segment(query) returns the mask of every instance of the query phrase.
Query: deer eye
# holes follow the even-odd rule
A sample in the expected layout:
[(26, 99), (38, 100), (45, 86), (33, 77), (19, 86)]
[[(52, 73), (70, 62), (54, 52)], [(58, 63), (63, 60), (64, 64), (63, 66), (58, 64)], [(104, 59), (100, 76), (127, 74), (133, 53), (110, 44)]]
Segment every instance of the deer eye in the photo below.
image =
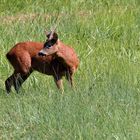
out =
[(44, 47), (49, 48), (51, 47), (51, 44), (48, 44)]

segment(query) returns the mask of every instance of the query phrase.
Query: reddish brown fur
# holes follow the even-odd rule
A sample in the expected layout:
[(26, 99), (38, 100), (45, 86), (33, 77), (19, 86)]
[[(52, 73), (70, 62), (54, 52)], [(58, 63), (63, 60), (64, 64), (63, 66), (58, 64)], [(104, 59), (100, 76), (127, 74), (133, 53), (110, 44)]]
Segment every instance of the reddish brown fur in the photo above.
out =
[(14, 72), (5, 82), (6, 90), (8, 94), (11, 90), (11, 86), (14, 86), (15, 89), (18, 93), (18, 91), (20, 87), (23, 83), (30, 75), (34, 70), (48, 75), (52, 75), (53, 76), (55, 81), (58, 88), (62, 88), (62, 77), (64, 76), (70, 81), (71, 85), (73, 85), (73, 81), (72, 78), (73, 74), (77, 68), (79, 63), (79, 61), (75, 52), (74, 49), (69, 47), (61, 42), (62, 41), (57, 40), (57, 43), (53, 45), (54, 48), (57, 47), (58, 51), (49, 55), (44, 56), (42, 57), (38, 55), (38, 52), (44, 48), (44, 43), (34, 42), (24, 42), (16, 44), (7, 54), (6, 56), (9, 61), (13, 67), (14, 68)]

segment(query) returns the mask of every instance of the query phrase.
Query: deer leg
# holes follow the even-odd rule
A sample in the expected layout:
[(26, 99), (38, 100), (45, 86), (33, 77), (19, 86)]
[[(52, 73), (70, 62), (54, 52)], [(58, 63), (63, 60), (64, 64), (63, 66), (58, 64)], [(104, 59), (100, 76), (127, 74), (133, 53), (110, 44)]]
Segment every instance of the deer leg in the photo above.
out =
[(7, 93), (10, 93), (11, 91), (11, 87), (14, 86), (15, 90), (18, 91), (20, 85), (19, 81), (20, 75), (20, 73), (14, 73), (5, 81), (5, 85)]
[(14, 76), (13, 85), (17, 93), (18, 93), (18, 92), (20, 85), (19, 78), (20, 80), (20, 73), (16, 73)]
[(16, 90), (17, 88), (17, 81), (19, 74), (20, 73), (15, 73), (15, 72), (5, 81), (5, 85), (7, 93), (10, 93), (11, 92), (11, 88), (13, 85)]
[(62, 95), (64, 91), (63, 84), (62, 76), (56, 76), (58, 77), (54, 77), (54, 80), (57, 86), (57, 88), (61, 90), (62, 91)]
[(5, 82), (5, 84), (6, 92), (9, 94), (11, 92), (11, 88), (13, 84), (14, 79), (14, 75), (13, 73), (10, 77), (9, 76)]
[(74, 86), (73, 79), (73, 72), (72, 72), (68, 70), (66, 72), (66, 78), (70, 84), (72, 88)]
[(18, 93), (20, 88), (24, 82), (30, 75), (32, 72), (31, 70), (29, 73), (25, 74), (20, 74), (22, 73), (19, 74), (14, 82), (14, 87), (17, 93)]
[(24, 81), (27, 79), (32, 72), (32, 71), (29, 73), (25, 74), (17, 73), (13, 73), (5, 82), (5, 87), (8, 94), (11, 92), (11, 88), (13, 85), (17, 93), (18, 93), (19, 90)]

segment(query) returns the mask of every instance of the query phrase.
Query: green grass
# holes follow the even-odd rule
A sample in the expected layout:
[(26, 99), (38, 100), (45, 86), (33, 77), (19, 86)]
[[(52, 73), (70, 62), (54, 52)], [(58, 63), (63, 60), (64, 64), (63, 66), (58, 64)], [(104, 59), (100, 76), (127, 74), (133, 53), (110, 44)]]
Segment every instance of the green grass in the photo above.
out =
[[(63, 0), (56, 1), (36, 0), (1, 0), (0, 3), (0, 85), (0, 140), (18, 139), (26, 139), (71, 140), (131, 140), (140, 140), (140, 52), (140, 4), (139, 0), (79, 0), (75, 1)], [(75, 90), (71, 89), (66, 81), (64, 84), (65, 91), (63, 95), (57, 90), (52, 77), (35, 72), (30, 77), (24, 84), (19, 94), (16, 94), (14, 90), (8, 97), (5, 93), (4, 81), (12, 73), (13, 69), (4, 56), (12, 46), (18, 42), (29, 40), (44, 42), (45, 38), (44, 30), (49, 29), (56, 24), (57, 15), (61, 16), (57, 27), (57, 31), (61, 40), (67, 44), (71, 45), (76, 51), (80, 60), (80, 65), (74, 77), (75, 83)]]

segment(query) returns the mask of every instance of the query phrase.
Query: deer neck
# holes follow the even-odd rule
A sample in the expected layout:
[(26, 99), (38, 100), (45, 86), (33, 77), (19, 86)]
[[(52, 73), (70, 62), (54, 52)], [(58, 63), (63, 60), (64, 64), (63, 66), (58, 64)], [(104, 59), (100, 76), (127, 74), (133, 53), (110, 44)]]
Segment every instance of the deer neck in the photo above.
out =
[(60, 57), (64, 59), (65, 61), (66, 57), (65, 48), (63, 43), (59, 40), (58, 39), (57, 45), (56, 43), (58, 50), (56, 54), (57, 57)]

